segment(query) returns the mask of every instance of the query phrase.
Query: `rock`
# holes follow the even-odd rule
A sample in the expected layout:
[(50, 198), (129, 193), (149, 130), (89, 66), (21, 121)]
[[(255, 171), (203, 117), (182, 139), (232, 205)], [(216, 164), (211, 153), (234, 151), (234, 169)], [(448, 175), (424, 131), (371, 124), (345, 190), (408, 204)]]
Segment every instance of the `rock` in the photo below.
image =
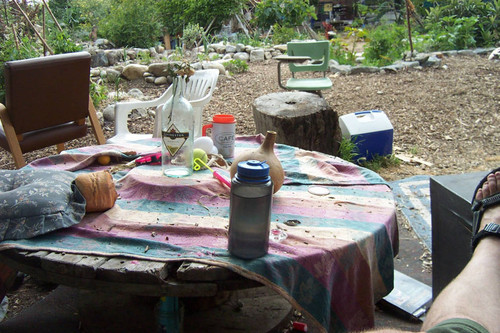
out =
[(287, 45), (285, 44), (281, 44), (277, 45), (274, 45), (274, 49), (278, 50), (283, 53), (287, 52)]
[(226, 47), (225, 52), (228, 53), (236, 53), (237, 51), (237, 50), (236, 46), (230, 45), (232, 44), (228, 44)]
[(221, 59), (224, 60), (231, 60), (233, 58), (234, 54), (227, 54)]
[(373, 66), (356, 66), (351, 69), (351, 74), (368, 73), (376, 73), (380, 72), (380, 68)]
[(330, 65), (330, 70), (332, 73), (336, 73), (348, 75), (351, 74), (352, 68), (352, 66), (348, 65)]
[(459, 55), (474, 56), (475, 54), (473, 50), (459, 50), (458, 53)]
[(109, 66), (109, 63), (108, 59), (106, 55), (103, 50), (98, 50), (96, 53), (92, 54), (91, 55), (91, 67), (105, 67)]
[(123, 60), (123, 49), (119, 49), (115, 50), (106, 50), (105, 53), (108, 60), (109, 67), (110, 66), (112, 66), (118, 63)]
[(238, 43), (236, 46), (236, 52), (244, 52), (245, 50), (245, 45), (241, 43)]
[(154, 81), (154, 84), (157, 85), (163, 85), (168, 83), (167, 77), (163, 76), (159, 76), (161, 77), (157, 77)]
[(498, 49), (493, 50), (489, 56), (488, 55), (488, 60), (500, 59), (500, 48), (496, 48)]
[(272, 59), (272, 57), (273, 57), (271, 52), (269, 51), (264, 51), (264, 59), (267, 60)]
[(100, 69), (96, 68), (91, 68), (90, 73), (91, 76), (94, 77), (99, 77), (101, 73)]
[(158, 56), (158, 55), (155, 48), (154, 47), (150, 47), (152, 48), (149, 48), (149, 53), (151, 57), (155, 57)]
[(434, 56), (430, 56), (425, 63), (421, 64), (424, 67), (438, 67), (441, 65), (442, 61), (441, 59), (436, 56), (432, 55)]
[(109, 48), (112, 47), (112, 43), (108, 42), (110, 41), (106, 39), (98, 38), (94, 43), (95, 46), (101, 49)]
[(140, 90), (136, 88), (132, 88), (134, 89), (129, 90), (127, 94), (132, 97), (138, 99), (143, 98), (144, 96), (143, 92)]
[(244, 52), (238, 52), (234, 54), (233, 59), (237, 59), (247, 61), (249, 61), (250, 57), (248, 53)]
[(221, 62), (210, 62), (206, 63), (202, 63), (203, 69), (218, 69), (219, 71), (219, 75), (225, 75), (226, 71), (225, 68)]
[(147, 70), (148, 72), (148, 66), (136, 64), (131, 64), (126, 66), (123, 70), (122, 75), (127, 79), (131, 81), (138, 79), (143, 77), (143, 75)]
[(221, 43), (217, 43), (219, 44), (212, 44), (213, 47), (215, 51), (216, 52), (220, 54), (221, 54), (225, 53), (226, 47), (227, 46)]
[(106, 69), (105, 74), (106, 77), (108, 82), (115, 82), (120, 78), (121, 74), (118, 70), (112, 69)]
[(256, 62), (263, 61), (265, 60), (264, 55), (264, 50), (262, 49), (255, 49), (250, 52), (250, 62)]
[(154, 82), (156, 78), (153, 76), (147, 76), (149, 77), (145, 77), (145, 82), (150, 83), (154, 83)]
[(338, 61), (334, 60), (335, 59), (330, 59), (329, 62), (329, 66), (337, 66), (339, 65)]
[(112, 104), (110, 105), (109, 105), (102, 111), (104, 120), (109, 121), (114, 121), (115, 113), (115, 106), (116, 105)]
[(155, 76), (159, 77), (160, 76), (164, 76), (168, 75), (168, 73), (169, 63), (164, 62), (162, 63), (154, 63), (149, 65), (147, 69), (147, 71), (151, 73)]
[(137, 53), (133, 50), (127, 50), (127, 52), (126, 53), (128, 58), (132, 60), (135, 60), (137, 55)]
[(156, 52), (159, 54), (163, 54), (165, 51), (165, 47), (164, 47), (161, 45), (157, 45), (156, 48)]

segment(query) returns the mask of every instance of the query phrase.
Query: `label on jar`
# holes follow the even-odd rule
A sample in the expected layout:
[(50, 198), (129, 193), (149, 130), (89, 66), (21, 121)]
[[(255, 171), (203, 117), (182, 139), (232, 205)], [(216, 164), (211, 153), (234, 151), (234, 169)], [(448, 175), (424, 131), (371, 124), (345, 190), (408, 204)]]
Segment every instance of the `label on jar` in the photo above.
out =
[(171, 156), (175, 156), (178, 153), (189, 137), (189, 132), (180, 132), (174, 124), (171, 124), (169, 128), (165, 131), (162, 131), (162, 139), (163, 143)]

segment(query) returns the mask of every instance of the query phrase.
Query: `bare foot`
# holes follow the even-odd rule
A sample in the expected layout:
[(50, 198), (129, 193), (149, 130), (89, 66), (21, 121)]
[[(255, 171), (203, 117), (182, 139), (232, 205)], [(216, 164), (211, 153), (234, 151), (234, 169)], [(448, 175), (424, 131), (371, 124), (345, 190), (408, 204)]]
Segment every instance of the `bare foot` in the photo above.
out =
[[(495, 173), (489, 174), (486, 181), (483, 185), (477, 192), (476, 196), (476, 200), (481, 200), (497, 193), (500, 193), (500, 170)], [(487, 223), (495, 223), (500, 224), (500, 205), (498, 205), (493, 207), (486, 209), (482, 218), (479, 230), (482, 230)]]

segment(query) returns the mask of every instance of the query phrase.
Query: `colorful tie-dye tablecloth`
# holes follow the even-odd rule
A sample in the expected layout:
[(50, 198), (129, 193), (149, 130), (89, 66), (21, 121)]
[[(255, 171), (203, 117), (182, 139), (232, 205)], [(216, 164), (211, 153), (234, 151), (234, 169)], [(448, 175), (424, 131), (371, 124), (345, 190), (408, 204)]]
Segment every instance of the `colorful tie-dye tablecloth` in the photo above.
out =
[[(61, 251), (68, 253), (91, 254), (107, 256), (120, 255), (135, 258), (168, 261), (189, 260), (226, 267), (246, 277), (260, 282), (276, 290), (293, 305), (312, 318), (319, 330), (333, 332), (358, 330), (371, 327), (374, 323), (374, 303), (393, 289), (393, 257), (398, 247), (398, 235), (395, 204), (392, 192), (384, 180), (375, 173), (332, 156), (277, 144), (274, 151), (282, 163), (286, 176), (284, 186), (274, 196), (271, 227), (283, 230), (288, 237), (280, 242), (271, 241), (268, 255), (254, 260), (243, 260), (230, 256), (227, 250), (227, 231), (229, 211), (229, 189), (215, 179), (208, 170), (198, 171), (188, 178), (174, 179), (161, 176), (161, 166), (146, 165), (116, 172), (114, 176), (120, 197), (113, 208), (102, 214), (88, 214), (78, 225), (26, 240), (0, 242), (0, 250), (8, 248)], [(91, 146), (38, 160), (26, 167), (86, 172), (104, 169), (96, 161), (98, 155), (112, 155), (118, 157), (127, 152), (134, 151), (141, 154), (159, 151), (159, 142), (152, 139), (121, 145)], [(258, 147), (263, 140), (263, 135), (237, 137), (236, 154), (245, 149)], [(329, 194), (322, 196), (311, 194), (308, 190), (311, 185), (320, 186), (329, 190)], [(284, 223), (295, 219), (296, 227)]]

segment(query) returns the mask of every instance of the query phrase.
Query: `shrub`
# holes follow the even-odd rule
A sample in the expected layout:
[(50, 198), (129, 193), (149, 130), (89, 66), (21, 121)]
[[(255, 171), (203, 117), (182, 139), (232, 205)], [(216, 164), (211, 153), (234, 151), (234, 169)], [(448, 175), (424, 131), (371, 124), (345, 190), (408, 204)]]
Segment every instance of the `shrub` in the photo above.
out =
[(272, 42), (275, 44), (283, 44), (288, 42), (294, 39), (296, 39), (300, 38), (300, 35), (291, 27), (285, 27), (280, 25), (276, 23), (276, 24), (273, 25), (273, 29)]
[(101, 31), (106, 38), (110, 40), (118, 46), (150, 47), (154, 45), (162, 34), (155, 0), (124, 0), (113, 3), (111, 11), (103, 21), (101, 27)]
[(408, 42), (405, 40), (406, 34), (406, 30), (404, 26), (400, 26), (393, 24), (389, 25), (382, 25), (377, 27), (373, 30), (368, 32), (367, 38), (368, 42), (364, 52), (365, 62), (367, 65), (383, 66), (391, 64), (396, 60), (401, 59), (403, 54), (407, 49)]
[(427, 25), (429, 30), (421, 43), (417, 43), (417, 49), (422, 51), (445, 50), (465, 49), (475, 47), (476, 45), (476, 38), (475, 40), (478, 18), (476, 17), (469, 17), (457, 18), (453, 16), (446, 17), (443, 17), (439, 22)]
[(5, 104), (5, 86), (4, 67), (4, 63), (8, 61), (18, 60), (36, 57), (40, 55), (41, 52), (35, 40), (27, 37), (22, 37), (19, 41), (19, 47), (18, 49), (13, 39), (11, 38), (0, 40), (0, 102)]
[(223, 64), (226, 69), (232, 75), (236, 73), (242, 73), (248, 71), (248, 65), (245, 60), (237, 59), (233, 59)]
[(315, 7), (310, 5), (308, 0), (263, 0), (258, 2), (255, 11), (255, 23), (260, 27), (267, 28), (276, 24), (278, 24), (284, 27), (292, 27), (300, 25), (308, 18), (313, 16), (316, 20)]
[(188, 23), (188, 25), (184, 28), (183, 33), (181, 40), (183, 42), (186, 49), (191, 49), (198, 45), (204, 38), (205, 34), (204, 29), (197, 24)]
[(176, 35), (182, 32), (186, 23), (197, 24), (202, 27), (208, 27), (210, 24), (212, 29), (217, 30), (221, 28), (223, 22), (231, 18), (234, 14), (239, 13), (248, 0), (169, 0), (167, 1), (158, 1), (157, 6), (158, 13), (163, 25), (171, 35)]
[(80, 51), (82, 50), (82, 47), (74, 43), (66, 32), (57, 30), (54, 29), (49, 35), (47, 42), (54, 52), (56, 54), (68, 53)]
[(428, 10), (428, 14), (425, 20), (425, 31), (431, 35), (428, 39), (431, 44), (427, 47), (432, 50), (458, 49), (479, 46), (491, 46), (500, 39), (500, 34), (499, 30), (500, 22), (500, 0), (483, 1), (479, 0), (446, 0)]

